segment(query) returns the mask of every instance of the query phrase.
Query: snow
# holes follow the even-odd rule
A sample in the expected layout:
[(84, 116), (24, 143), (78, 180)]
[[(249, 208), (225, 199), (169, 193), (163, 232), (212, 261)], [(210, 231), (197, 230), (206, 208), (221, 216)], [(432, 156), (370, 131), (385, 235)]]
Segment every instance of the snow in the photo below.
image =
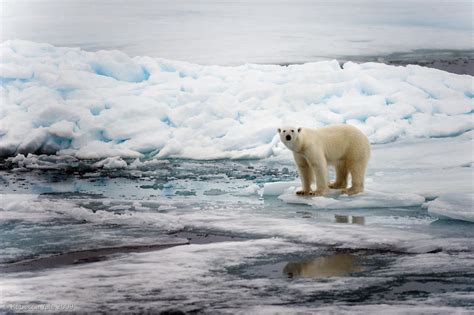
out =
[(474, 222), (474, 193), (456, 193), (444, 194), (440, 196), (436, 199), (428, 204), (428, 211), (433, 214), (445, 218)]
[(147, 57), (129, 57), (118, 51), (87, 52), (76, 48), (67, 48), (11, 39), (1, 44), (2, 66), (5, 71), (1, 72), (0, 156), (34, 153), (66, 155), (82, 159), (103, 159), (111, 157), (132, 158), (155, 157), (159, 158), (218, 159), (259, 159), (288, 154), (279, 141), (275, 131), (278, 126), (288, 124), (316, 127), (334, 123), (345, 123), (357, 126), (368, 136), (372, 144), (378, 144), (437, 137), (452, 137), (472, 130), (474, 123), (472, 119), (474, 89), (471, 76), (450, 74), (442, 71), (416, 66), (397, 67), (374, 63), (357, 64), (348, 62), (341, 68), (336, 60), (287, 66), (249, 64), (235, 67), (207, 66)]

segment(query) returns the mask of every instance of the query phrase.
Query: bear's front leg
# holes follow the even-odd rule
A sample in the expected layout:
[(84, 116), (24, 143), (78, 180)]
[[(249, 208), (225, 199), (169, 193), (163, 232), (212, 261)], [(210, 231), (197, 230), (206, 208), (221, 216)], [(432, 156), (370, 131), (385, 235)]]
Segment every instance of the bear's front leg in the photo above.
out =
[(327, 161), (322, 154), (315, 154), (311, 164), (315, 174), (317, 187), (316, 191), (312, 191), (309, 195), (318, 196), (323, 196), (329, 192), (328, 182), (328, 178)]
[(311, 182), (312, 184), (314, 178), (312, 169), (305, 158), (302, 155), (294, 153), (294, 156), (295, 162), (297, 166), (302, 186), (302, 190), (297, 191), (296, 194), (299, 195), (307, 195), (311, 194)]

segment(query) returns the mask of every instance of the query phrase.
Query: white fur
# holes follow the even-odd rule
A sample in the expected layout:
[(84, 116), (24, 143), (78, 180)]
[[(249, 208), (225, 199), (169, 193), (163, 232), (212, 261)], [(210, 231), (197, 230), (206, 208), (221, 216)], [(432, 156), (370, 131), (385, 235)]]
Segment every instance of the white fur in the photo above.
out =
[[(300, 176), (302, 184), (302, 191), (298, 191), (297, 194), (325, 195), (330, 188), (339, 189), (343, 189), (343, 192), (351, 195), (364, 191), (364, 184), (365, 172), (370, 156), (370, 145), (368, 139), (361, 131), (354, 127), (349, 125), (335, 125), (316, 129), (287, 127), (277, 129), (281, 140), (293, 153), (294, 157)], [(328, 181), (328, 167), (330, 164), (336, 168), (336, 181), (330, 185)], [(352, 182), (352, 186), (347, 189), (348, 179), (349, 172), (351, 174)], [(317, 191), (311, 191), (311, 185), (316, 180)]]

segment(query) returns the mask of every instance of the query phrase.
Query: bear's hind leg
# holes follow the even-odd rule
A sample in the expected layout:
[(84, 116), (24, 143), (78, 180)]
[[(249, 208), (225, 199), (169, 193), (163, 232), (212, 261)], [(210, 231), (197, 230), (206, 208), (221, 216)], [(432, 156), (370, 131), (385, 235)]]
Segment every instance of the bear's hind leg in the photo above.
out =
[(353, 162), (348, 162), (348, 169), (351, 174), (352, 181), (352, 185), (349, 189), (344, 189), (343, 192), (349, 195), (353, 195), (364, 191), (364, 185), (365, 171), (367, 163), (367, 161), (361, 162), (360, 161), (356, 162), (352, 161)]
[(335, 182), (329, 185), (329, 188), (334, 189), (345, 189), (347, 186), (347, 182), (348, 172), (347, 168), (346, 163), (345, 161), (340, 161), (335, 164), (336, 169), (336, 178)]

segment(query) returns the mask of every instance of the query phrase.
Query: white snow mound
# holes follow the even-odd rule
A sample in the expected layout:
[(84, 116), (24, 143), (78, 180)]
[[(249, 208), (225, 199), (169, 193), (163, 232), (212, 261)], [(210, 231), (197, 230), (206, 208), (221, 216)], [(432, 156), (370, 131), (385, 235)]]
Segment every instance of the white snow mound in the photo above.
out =
[(443, 71), (416, 66), (398, 67), (375, 63), (356, 64), (348, 62), (341, 68), (336, 60), (286, 66), (250, 64), (232, 67), (208, 66), (144, 57), (131, 58), (119, 51), (88, 52), (75, 48), (66, 48), (12, 39), (0, 44), (0, 102), (0, 156), (35, 153), (68, 155), (83, 159), (101, 159), (114, 156), (133, 158), (148, 156), (200, 159), (243, 158), (264, 158), (284, 152), (276, 134), (277, 127), (286, 124), (315, 127), (338, 123), (354, 124), (367, 135), (372, 143), (386, 143), (402, 138), (452, 137), (473, 129), (474, 123), (472, 118), (474, 89), (471, 76), (451, 74)]

